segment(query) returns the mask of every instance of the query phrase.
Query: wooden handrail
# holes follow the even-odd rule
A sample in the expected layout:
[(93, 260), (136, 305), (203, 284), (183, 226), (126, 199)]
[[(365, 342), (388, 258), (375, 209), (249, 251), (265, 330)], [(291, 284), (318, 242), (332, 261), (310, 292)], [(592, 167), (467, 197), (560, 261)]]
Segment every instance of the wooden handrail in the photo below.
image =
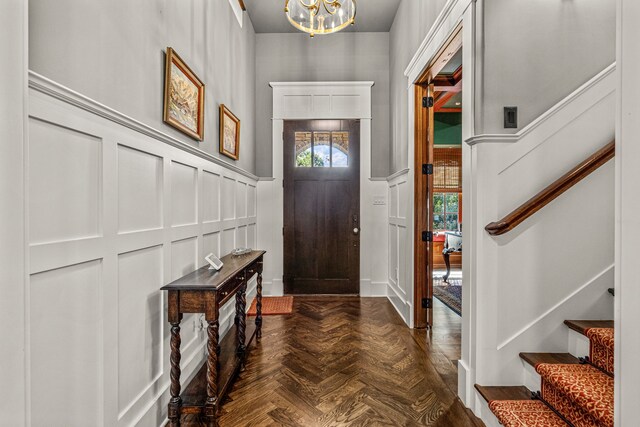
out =
[(612, 141), (592, 155), (587, 159), (576, 166), (570, 171), (544, 189), (532, 198), (514, 210), (499, 221), (490, 223), (484, 229), (491, 235), (501, 235), (513, 229), (528, 218), (538, 211), (607, 162), (615, 156), (615, 141)]

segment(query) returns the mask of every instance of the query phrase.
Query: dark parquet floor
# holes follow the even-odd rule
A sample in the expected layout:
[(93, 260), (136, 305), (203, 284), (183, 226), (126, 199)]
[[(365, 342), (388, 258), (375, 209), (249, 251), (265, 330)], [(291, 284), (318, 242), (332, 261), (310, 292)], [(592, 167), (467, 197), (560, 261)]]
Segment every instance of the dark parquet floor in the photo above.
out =
[(439, 302), (434, 313), (437, 327), (430, 333), (408, 329), (389, 302), (382, 298), (333, 297), (296, 297), (293, 315), (265, 317), (262, 342), (249, 354), (246, 371), (241, 374), (221, 408), (220, 427), (258, 426), (428, 426), (479, 427), (484, 425), (466, 409), (456, 396), (457, 371), (453, 361), (460, 356), (460, 319)]

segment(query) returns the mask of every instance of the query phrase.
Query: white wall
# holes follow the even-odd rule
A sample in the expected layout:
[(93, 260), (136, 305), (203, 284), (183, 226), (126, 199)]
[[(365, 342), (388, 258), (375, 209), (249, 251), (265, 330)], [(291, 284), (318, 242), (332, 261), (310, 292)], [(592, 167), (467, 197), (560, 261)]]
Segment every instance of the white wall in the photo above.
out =
[[(477, 136), (468, 140), (471, 145), (471, 189), (465, 196), (466, 204), (474, 211), (469, 263), (472, 280), (470, 296), (463, 308), (475, 330), (468, 357), (463, 353), (463, 364), (469, 367), (471, 378), (466, 383), (469, 389), (473, 383), (485, 385), (520, 385), (524, 379), (518, 352), (567, 352), (568, 330), (562, 323), (564, 319), (604, 319), (613, 317), (613, 300), (607, 292), (614, 279), (614, 163), (610, 161), (507, 234), (492, 237), (483, 229), (487, 224), (500, 219), (614, 138), (615, 84), (615, 68), (610, 66), (526, 128), (514, 135)], [(465, 402), (478, 411), (480, 398)], [(460, 391), (468, 396), (475, 394), (473, 390)]]
[(27, 38), (26, 29), (27, 2), (22, 0), (12, 0), (0, 2), (0, 47), (4, 53), (0, 62), (2, 69), (2, 78), (0, 82), (0, 113), (3, 118), (0, 123), (0, 209), (0, 320), (4, 327), (2, 334), (3, 347), (0, 365), (0, 383), (4, 385), (0, 393), (0, 413), (2, 417), (1, 425), (21, 426), (25, 424), (25, 351), (24, 330), (25, 326), (24, 311), (25, 254), (24, 235), (25, 230), (23, 189), (24, 183), (23, 167), (24, 161), (23, 145), (25, 140), (27, 103), (25, 97), (27, 85), (26, 76), (27, 67), (26, 48)]
[(476, 133), (513, 133), (513, 129), (503, 129), (503, 106), (518, 106), (518, 122), (520, 130), (615, 60), (615, 0), (547, 1), (506, 0), (483, 1), (483, 40), (482, 95), (476, 118)]
[[(476, 96), (474, 134), (491, 133), (513, 133), (523, 128), (589, 79), (614, 61), (615, 11), (613, 0), (559, 1), (493, 0), (489, 1), (477, 0), (477, 29), (473, 41), (476, 45), (478, 66), (475, 71)], [(402, 0), (390, 34), (390, 80), (391, 120), (390, 174), (408, 167), (408, 139), (412, 130), (407, 108), (409, 92), (404, 72), (438, 16), (452, 1)], [(503, 106), (519, 106), (518, 129), (503, 129)]]
[(375, 85), (372, 89), (372, 155), (370, 160), (372, 177), (386, 177), (388, 173), (389, 139), (389, 33), (340, 33), (328, 36), (317, 36), (311, 39), (307, 34), (296, 33), (292, 34), (256, 34), (256, 101), (257, 175), (273, 177), (271, 132), (272, 128), (272, 92), (268, 82), (305, 81), (374, 81)]
[[(218, 106), (223, 102), (242, 120), (240, 160), (224, 159), (252, 173), (255, 169), (255, 37), (250, 18), (245, 14), (241, 29), (228, 0), (194, 0), (190, 1), (172, 0), (109, 1), (91, 0), (32, 0), (29, 5), (29, 67), (34, 71), (168, 134), (190, 145), (198, 147), (214, 156), (219, 157)], [(172, 46), (205, 84), (205, 140), (197, 142), (162, 122), (164, 63), (164, 52), (168, 46)]]
[(420, 45), (432, 26), (447, 0), (402, 0), (390, 32), (390, 108), (390, 139), (389, 172), (392, 174), (405, 168), (409, 167), (408, 158), (408, 134), (413, 131), (408, 121), (408, 113), (407, 109), (409, 92), (407, 90), (408, 82), (404, 72)]
[[(26, 381), (30, 426), (130, 425), (157, 426), (165, 421), (169, 379), (169, 325), (166, 319), (166, 293), (158, 291), (163, 285), (205, 264), (204, 257), (209, 252), (224, 254), (239, 246), (255, 247), (257, 232), (257, 177), (227, 168), (219, 160), (190, 148), (171, 137), (37, 75), (30, 76), (29, 131), (26, 198), (27, 243), (29, 256), (26, 307), (27, 374)], [(182, 322), (182, 369), (185, 382), (203, 359), (206, 339), (200, 323), (201, 315), (186, 315)], [(234, 305), (232, 301), (221, 310), (221, 331), (223, 336), (233, 322)], [(255, 294), (255, 279), (249, 285), (249, 302)]]
[(615, 293), (616, 307), (615, 365), (616, 373), (615, 396), (615, 425), (619, 427), (637, 424), (637, 385), (640, 381), (640, 368), (637, 361), (640, 350), (637, 328), (640, 323), (640, 287), (637, 279), (640, 275), (640, 265), (638, 261), (640, 234), (640, 200), (638, 194), (640, 147), (637, 142), (640, 131), (640, 105), (638, 101), (640, 94), (640, 53), (637, 47), (637, 42), (640, 36), (640, 3), (635, 0), (618, 0), (618, 27), (617, 42), (618, 86), (616, 136), (616, 275)]

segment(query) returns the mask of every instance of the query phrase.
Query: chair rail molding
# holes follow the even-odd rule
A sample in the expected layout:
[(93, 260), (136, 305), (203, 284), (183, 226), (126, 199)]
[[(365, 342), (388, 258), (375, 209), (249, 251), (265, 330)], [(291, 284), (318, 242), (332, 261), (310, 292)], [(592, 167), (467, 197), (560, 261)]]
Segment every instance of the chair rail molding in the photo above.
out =
[(282, 234), (284, 198), (283, 183), (284, 174), (283, 163), (283, 132), (285, 120), (324, 119), (359, 119), (361, 123), (360, 144), (360, 215), (361, 219), (360, 252), (360, 296), (387, 296), (387, 235), (378, 231), (386, 227), (386, 206), (374, 205), (374, 198), (386, 198), (387, 186), (385, 181), (371, 180), (371, 89), (375, 82), (369, 81), (359, 82), (342, 81), (338, 82), (272, 82), (273, 98), (272, 136), (273, 140), (273, 176), (271, 181), (258, 181), (258, 196), (261, 212), (258, 222), (258, 244), (268, 252), (265, 256), (264, 295), (283, 295), (283, 257), (284, 243)]

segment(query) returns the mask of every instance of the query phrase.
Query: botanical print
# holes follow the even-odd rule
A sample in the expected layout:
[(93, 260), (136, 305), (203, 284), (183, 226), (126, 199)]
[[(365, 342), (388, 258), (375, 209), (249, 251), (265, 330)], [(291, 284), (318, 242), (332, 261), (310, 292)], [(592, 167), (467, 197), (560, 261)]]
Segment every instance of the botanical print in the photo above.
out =
[(223, 146), (225, 151), (233, 155), (236, 155), (236, 139), (237, 125), (235, 121), (231, 119), (225, 114), (224, 126), (223, 131)]
[(171, 76), (169, 92), (169, 117), (182, 125), (194, 133), (198, 133), (198, 115), (199, 89), (175, 63), (171, 63)]

